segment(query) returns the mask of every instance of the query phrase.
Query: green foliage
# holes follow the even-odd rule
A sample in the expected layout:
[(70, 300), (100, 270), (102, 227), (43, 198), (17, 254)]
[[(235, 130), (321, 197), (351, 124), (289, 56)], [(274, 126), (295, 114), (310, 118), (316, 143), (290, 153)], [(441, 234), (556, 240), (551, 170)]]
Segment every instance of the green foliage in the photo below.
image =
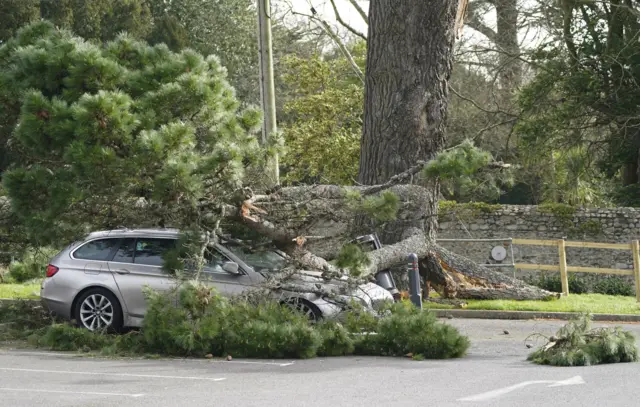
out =
[(53, 324), (45, 329), (42, 336), (35, 334), (30, 337), (30, 342), (35, 345), (39, 346), (46, 347), (52, 350), (65, 351), (90, 350), (99, 350), (108, 345), (110, 341), (111, 337), (107, 335), (96, 334), (84, 329), (78, 329), (68, 324)]
[(362, 202), (362, 211), (370, 218), (379, 222), (383, 222), (395, 220), (400, 204), (400, 200), (397, 195), (390, 191), (384, 191), (379, 197), (373, 196), (365, 198)]
[(362, 250), (361, 246), (357, 244), (346, 244), (341, 249), (336, 259), (336, 265), (341, 268), (349, 270), (351, 276), (358, 277), (370, 263), (370, 260), (366, 253)]
[[(557, 273), (540, 273), (539, 275), (530, 277), (525, 279), (529, 284), (534, 285), (548, 291), (562, 293), (562, 288), (560, 275)], [(571, 273), (568, 277), (569, 292), (573, 294), (584, 294), (590, 291), (589, 284), (575, 274)]]
[(169, 297), (155, 293), (150, 293), (148, 310), (145, 316), (143, 331), (146, 349), (152, 352), (174, 355), (203, 355), (209, 353), (220, 356), (231, 354), (237, 357), (253, 357), (274, 358), (295, 357), (302, 358), (313, 357), (321, 343), (319, 334), (313, 330), (304, 316), (276, 303), (249, 304), (243, 302), (231, 304), (223, 298), (212, 294), (210, 289), (200, 285), (186, 284), (180, 291), (180, 307), (173, 306)]
[(540, 213), (553, 215), (564, 227), (568, 228), (573, 225), (573, 218), (576, 212), (576, 208), (571, 205), (560, 203), (543, 203), (545, 204), (538, 205), (537, 209)]
[(576, 14), (571, 6), (565, 13), (564, 40), (544, 43), (532, 56), (538, 68), (536, 77), (523, 88), (518, 98), (523, 112), (515, 129), (520, 137), (520, 146), (537, 165), (542, 182), (547, 190), (547, 201), (597, 205), (608, 198), (624, 198), (624, 202), (638, 204), (633, 196), (612, 196), (613, 184), (624, 187), (637, 184), (638, 152), (639, 135), (637, 131), (638, 106), (636, 102), (640, 94), (639, 79), (640, 73), (637, 69), (639, 44), (633, 39), (634, 27), (629, 22), (637, 11), (636, 4), (620, 12), (611, 12), (606, 4), (592, 4)]
[(343, 356), (353, 354), (355, 347), (355, 341), (350, 332), (341, 324), (335, 321), (326, 320), (320, 322), (316, 327), (322, 339), (322, 343), (317, 352), (318, 356)]
[(490, 204), (483, 202), (474, 202), (460, 203), (453, 201), (439, 200), (439, 209), (438, 216), (440, 221), (444, 221), (452, 216), (455, 216), (462, 220), (470, 220), (475, 218), (482, 214), (494, 213), (503, 207), (498, 204)]
[[(332, 58), (323, 58), (317, 54), (308, 59), (292, 56), (284, 60), (284, 77), (285, 85), (293, 90), (293, 98), (285, 104), (284, 111), (288, 119), (284, 122), (283, 131), (287, 152), (282, 160), (284, 177), (288, 182), (352, 184), (357, 175), (364, 101), (362, 83), (356, 78), (350, 65), (344, 57)], [(366, 50), (364, 43), (356, 43), (351, 50), (357, 63), (363, 68)]]
[(528, 360), (538, 364), (561, 366), (585, 366), (610, 363), (638, 362), (638, 353), (635, 342), (635, 336), (630, 332), (624, 330), (620, 327), (591, 329), (591, 315), (585, 314), (571, 321), (557, 332), (554, 338), (550, 339), (548, 344), (535, 351), (528, 356)]
[(76, 34), (87, 40), (106, 41), (115, 39), (117, 35), (124, 31), (137, 38), (144, 38), (150, 30), (152, 22), (149, 6), (147, 0), (30, 0), (8, 1), (4, 0), (0, 6), (0, 14), (7, 17), (10, 21), (0, 32), (0, 42), (6, 41), (17, 33), (19, 29), (28, 24), (44, 19), (52, 22), (58, 27), (71, 30)]
[(635, 296), (635, 291), (633, 285), (627, 281), (622, 278), (618, 277), (607, 277), (598, 280), (593, 287), (593, 292), (600, 294), (620, 296)]
[(57, 250), (49, 248), (40, 248), (38, 249), (28, 249), (23, 255), (21, 261), (16, 261), (10, 264), (9, 269), (9, 277), (19, 283), (38, 278), (45, 278), (45, 269), (50, 260), (57, 252)]
[(461, 335), (456, 328), (439, 322), (432, 312), (418, 310), (410, 304), (399, 303), (394, 305), (391, 315), (380, 320), (377, 330), (377, 335), (366, 337), (368, 341), (372, 341), (375, 352), (370, 354), (379, 354), (393, 356), (403, 356), (407, 354), (419, 354), (428, 359), (438, 359), (455, 358), (464, 356), (470, 345), (468, 338)]
[(575, 227), (570, 228), (568, 232), (569, 236), (573, 236), (580, 237), (582, 236), (595, 237), (599, 236), (603, 234), (603, 228), (602, 223), (595, 219), (591, 219), (580, 223)]
[(10, 108), (0, 111), (0, 121), (8, 123), (13, 132), (11, 143), (20, 151), (21, 160), (3, 174), (3, 183), (10, 197), (13, 210), (36, 241), (51, 241), (61, 237), (70, 238), (90, 228), (110, 228), (120, 225), (156, 224), (160, 218), (183, 229), (200, 218), (198, 203), (206, 195), (213, 205), (240, 186), (246, 165), (258, 165), (259, 147), (253, 133), (259, 127), (260, 115), (254, 110), (238, 111), (239, 103), (224, 76), (224, 70), (215, 57), (205, 58), (189, 49), (175, 54), (162, 45), (151, 47), (124, 35), (102, 46), (90, 44), (64, 30), (56, 30), (50, 23), (36, 23), (21, 30), (16, 37), (0, 47), (0, 101)]
[(493, 172), (486, 167), (494, 160), (491, 154), (476, 147), (472, 141), (467, 139), (463, 141), (460, 145), (440, 153), (424, 167), (424, 175), (431, 178), (438, 177), (441, 181), (444, 190), (451, 195), (455, 193), (463, 199), (483, 198), (487, 200), (496, 200), (503, 192), (503, 187), (513, 186), (513, 174), (511, 169), (501, 169)]
[(391, 221), (396, 219), (397, 213), (400, 207), (400, 199), (396, 194), (390, 191), (384, 191), (378, 196), (367, 196), (364, 199), (358, 191), (346, 190), (345, 195), (346, 204), (349, 209), (357, 213), (361, 213), (373, 220), (381, 223)]
[(317, 356), (338, 356), (351, 354), (401, 356), (409, 353), (427, 358), (446, 358), (463, 356), (469, 345), (468, 340), (454, 328), (438, 322), (433, 314), (419, 311), (410, 304), (396, 304), (373, 313), (355, 304), (339, 316), (339, 320), (322, 320), (314, 324), (306, 316), (291, 308), (273, 301), (234, 299), (217, 296), (210, 287), (185, 281), (176, 292), (162, 294), (146, 290), (148, 307), (141, 332), (134, 332), (124, 335), (113, 335), (74, 328), (67, 324), (53, 324), (45, 317), (35, 317), (39, 312), (32, 304), (30, 309), (0, 307), (0, 323), (11, 322), (24, 329), (6, 333), (0, 329), (0, 338), (23, 338), (28, 335), (31, 344), (56, 350), (97, 351), (107, 355), (139, 353), (202, 357), (206, 355), (254, 358), (309, 358)]

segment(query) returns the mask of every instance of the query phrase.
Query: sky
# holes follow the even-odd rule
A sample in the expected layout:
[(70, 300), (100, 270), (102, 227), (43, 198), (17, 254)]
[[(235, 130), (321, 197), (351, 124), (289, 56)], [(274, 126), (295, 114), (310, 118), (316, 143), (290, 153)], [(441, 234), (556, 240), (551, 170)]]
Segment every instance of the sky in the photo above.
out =
[[(337, 22), (330, 0), (272, 0), (272, 3), (281, 9), (285, 9), (290, 8), (296, 12), (310, 14), (310, 6), (313, 6), (322, 17), (341, 33), (347, 33), (346, 29)], [(362, 33), (367, 34), (367, 25), (352, 5), (349, 0), (335, 0), (336, 5), (341, 16), (347, 23)], [(465, 25), (461, 39), (464, 40), (467, 46), (480, 45), (487, 45), (485, 37), (469, 27)], [(527, 31), (523, 30), (520, 34), (520, 40), (523, 46), (531, 45), (536, 42), (535, 38), (540, 34), (536, 31)], [(483, 20), (489, 27), (496, 28), (495, 10), (483, 16)], [(357, 3), (362, 7), (365, 12), (368, 12), (370, 1), (364, 1), (358, 0)]]

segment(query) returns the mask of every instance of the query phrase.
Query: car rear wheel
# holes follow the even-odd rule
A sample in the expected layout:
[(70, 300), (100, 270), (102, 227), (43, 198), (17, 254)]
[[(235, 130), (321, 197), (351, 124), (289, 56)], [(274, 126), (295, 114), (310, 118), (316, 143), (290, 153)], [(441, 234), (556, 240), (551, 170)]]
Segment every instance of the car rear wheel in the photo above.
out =
[(297, 298), (289, 301), (287, 303), (288, 306), (306, 316), (310, 321), (315, 322), (321, 319), (322, 317), (321, 311), (313, 304), (307, 301), (302, 299)]
[(107, 290), (100, 288), (94, 288), (83, 293), (78, 299), (76, 303), (75, 318), (79, 327), (94, 331), (120, 331), (122, 327), (122, 312), (120, 304), (113, 294)]

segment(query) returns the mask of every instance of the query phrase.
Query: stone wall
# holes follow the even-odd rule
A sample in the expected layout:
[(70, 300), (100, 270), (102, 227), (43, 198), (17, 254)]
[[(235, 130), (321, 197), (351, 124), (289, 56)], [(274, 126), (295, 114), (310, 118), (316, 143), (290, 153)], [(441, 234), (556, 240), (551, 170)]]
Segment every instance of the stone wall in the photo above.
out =
[[(438, 239), (501, 238), (540, 239), (560, 239), (564, 237), (568, 240), (613, 243), (628, 243), (632, 240), (640, 239), (640, 208), (583, 209), (557, 204), (551, 205), (527, 206), (475, 204), (454, 204), (442, 201), (439, 214), (440, 226)], [(631, 251), (603, 249), (566, 248), (568, 265), (575, 266), (633, 269)], [(556, 247), (513, 245), (514, 263), (547, 264), (558, 265), (558, 251)], [(441, 242), (442, 245), (479, 263), (499, 263), (491, 259), (491, 247), (503, 244), (499, 242)], [(518, 270), (516, 275), (523, 278), (528, 272)], [(508, 267), (500, 270), (512, 273), (514, 268)], [(507, 259), (503, 262), (510, 262), (510, 253), (507, 249)]]

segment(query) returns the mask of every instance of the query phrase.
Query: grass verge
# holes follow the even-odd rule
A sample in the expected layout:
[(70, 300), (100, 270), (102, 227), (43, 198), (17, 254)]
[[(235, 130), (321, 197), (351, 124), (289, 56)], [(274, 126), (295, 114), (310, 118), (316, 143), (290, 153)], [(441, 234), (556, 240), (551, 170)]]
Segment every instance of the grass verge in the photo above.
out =
[[(555, 300), (543, 301), (488, 300), (464, 300), (467, 304), (466, 309), (473, 310), (527, 311), (552, 312), (579, 312), (605, 314), (623, 314), (640, 315), (640, 306), (635, 297), (613, 296), (598, 294), (577, 294)], [(452, 305), (425, 302), (424, 307), (432, 309), (454, 309)]]
[(0, 298), (5, 299), (39, 299), (40, 285), (36, 283), (34, 284), (0, 284)]

